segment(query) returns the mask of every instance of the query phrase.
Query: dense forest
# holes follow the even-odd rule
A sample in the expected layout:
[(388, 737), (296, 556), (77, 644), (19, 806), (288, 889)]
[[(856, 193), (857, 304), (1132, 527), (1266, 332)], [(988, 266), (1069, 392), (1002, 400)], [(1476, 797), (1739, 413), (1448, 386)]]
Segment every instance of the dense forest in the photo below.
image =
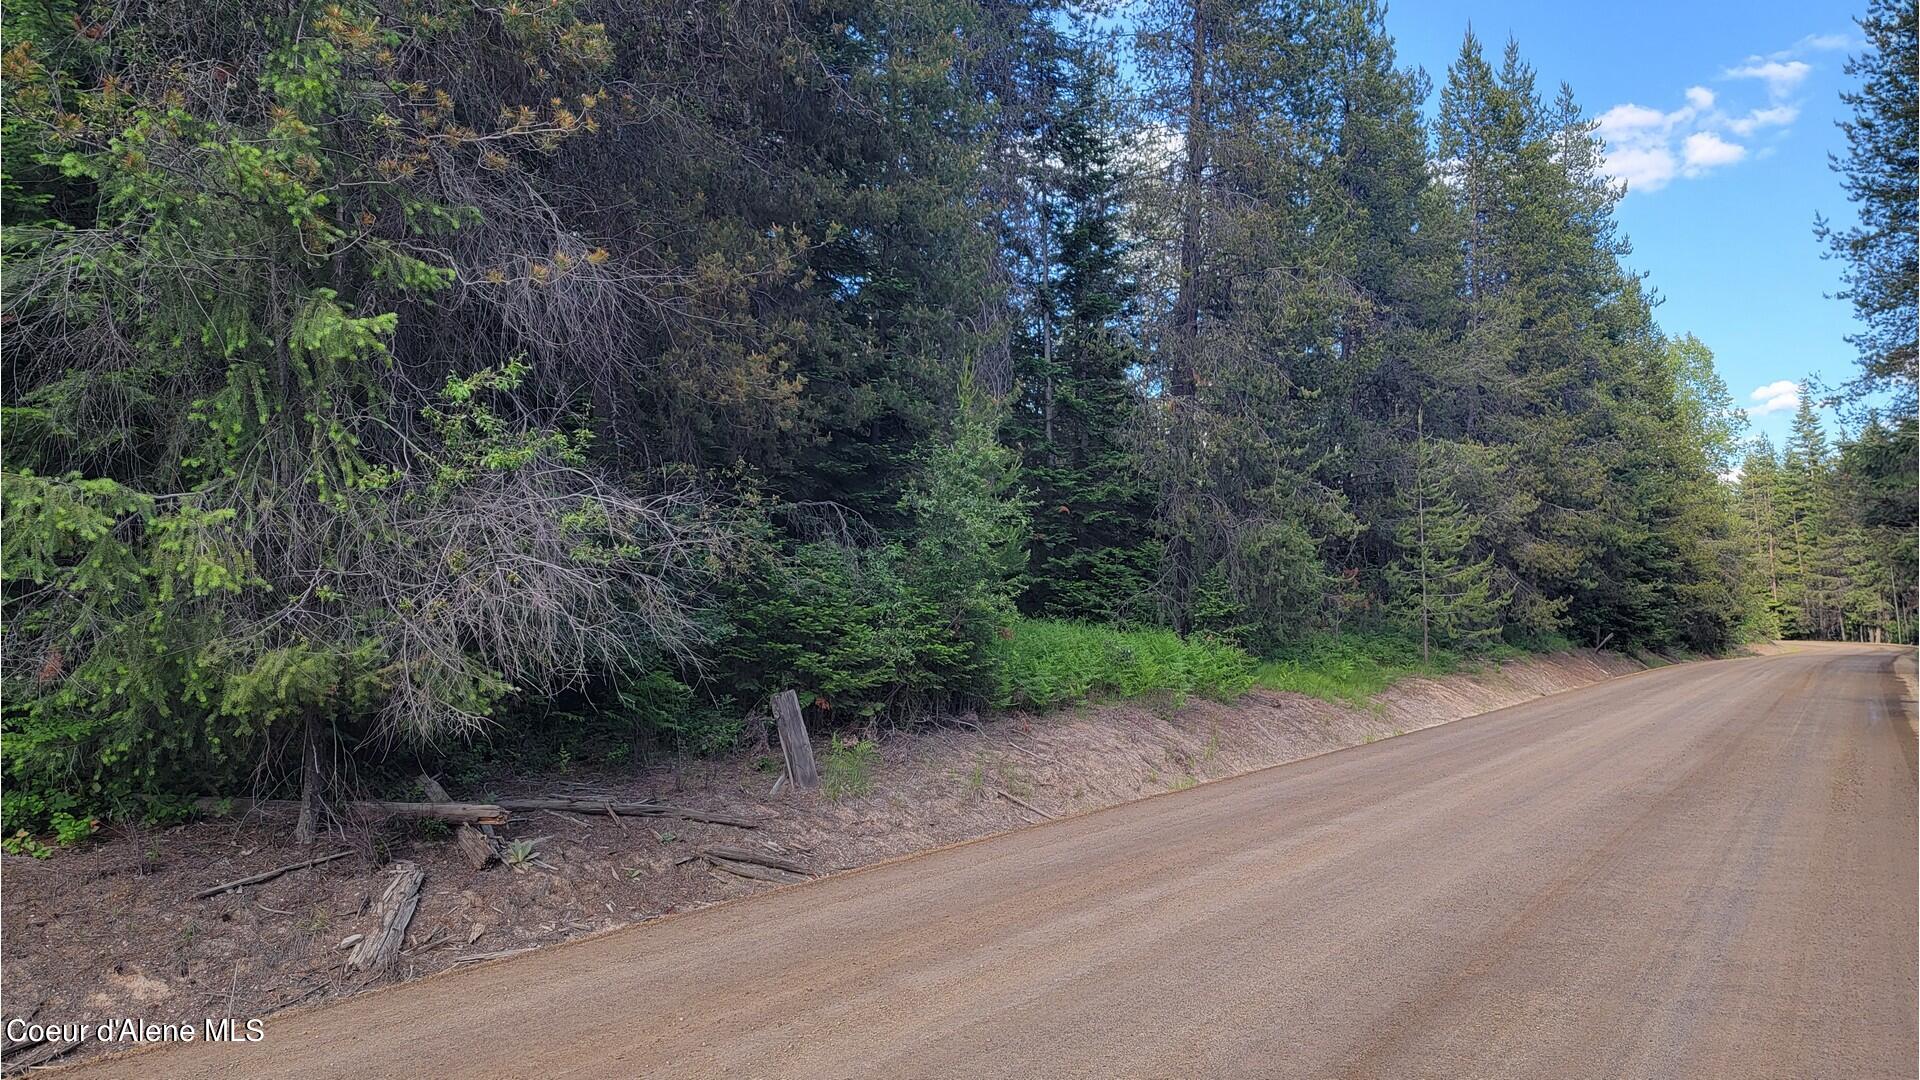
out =
[[(86, 806), (121, 810), (174, 797), (355, 783), (393, 753), (610, 716), (670, 748), (710, 752), (751, 736), (770, 691), (798, 688), (816, 725), (848, 727), (1084, 694), (1103, 679), (1200, 691), (1235, 684), (1256, 661), (1366, 638), (1422, 655), (1572, 645), (1713, 653), (1762, 636), (1914, 638), (1914, 23), (1910, 4), (1874, 7), (1841, 177), (1861, 224), (1821, 224), (1863, 317), (1861, 382), (1836, 391), (1869, 418), (1823, 433), (1810, 388), (1789, 446), (1754, 446), (1704, 344), (1660, 328), (1651, 286), (1631, 269), (1595, 124), (1568, 87), (1545, 84), (1516, 45), (1467, 37), (1438, 77), (1402, 65), (1375, 0), (1160, 0), (1096, 14), (997, 0), (664, 3), (648, 0), (35, 1), (8, 5), (4, 65), (5, 766), (8, 831)], [(1054, 649), (1097, 650), (1131, 675), (1055, 679)]]

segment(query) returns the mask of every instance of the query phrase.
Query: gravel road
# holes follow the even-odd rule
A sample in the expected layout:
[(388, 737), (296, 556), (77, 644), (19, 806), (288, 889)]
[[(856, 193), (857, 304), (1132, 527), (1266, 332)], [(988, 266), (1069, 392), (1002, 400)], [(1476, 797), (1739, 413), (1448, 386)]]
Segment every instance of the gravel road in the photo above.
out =
[(1914, 1078), (1916, 1063), (1916, 800), (1912, 707), (1893, 665), (1914, 663), (1911, 649), (1833, 646), (1649, 671), (1436, 728), (851, 873), (273, 1019), (257, 1045), (181, 1044), (85, 1062), (75, 1077), (875, 1077), (1277, 1077)]

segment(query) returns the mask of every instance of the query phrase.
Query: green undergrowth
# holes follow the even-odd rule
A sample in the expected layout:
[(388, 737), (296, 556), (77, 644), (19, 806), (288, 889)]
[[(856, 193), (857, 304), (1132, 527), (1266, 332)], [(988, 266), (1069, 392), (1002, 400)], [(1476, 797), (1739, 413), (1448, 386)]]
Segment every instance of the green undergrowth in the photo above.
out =
[(1515, 644), (1497, 643), (1470, 653), (1435, 647), (1423, 662), (1419, 640), (1389, 633), (1354, 632), (1339, 635), (1323, 634), (1306, 638), (1260, 664), (1253, 673), (1253, 684), (1263, 688), (1297, 693), (1340, 704), (1363, 706), (1398, 681), (1409, 677), (1446, 675), (1532, 654), (1565, 650), (1573, 646), (1563, 638), (1552, 637)]
[(1167, 629), (1126, 630), (1072, 622), (1021, 620), (995, 644), (999, 705), (1035, 709), (1055, 707), (1102, 697), (1130, 698), (1157, 692), (1172, 693), (1179, 700), (1192, 693), (1217, 700), (1232, 700), (1252, 685), (1254, 661), (1244, 650), (1220, 638), (1196, 635), (1184, 640)]

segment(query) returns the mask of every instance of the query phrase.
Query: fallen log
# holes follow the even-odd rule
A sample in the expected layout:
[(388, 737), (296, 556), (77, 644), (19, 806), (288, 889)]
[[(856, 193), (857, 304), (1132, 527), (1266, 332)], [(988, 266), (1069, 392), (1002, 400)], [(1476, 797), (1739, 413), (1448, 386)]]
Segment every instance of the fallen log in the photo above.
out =
[(390, 966), (399, 953), (408, 926), (417, 908), (425, 873), (413, 862), (396, 863), (396, 871), (378, 906), (379, 926), (355, 946), (347, 961), (350, 969), (378, 973)]
[(703, 855), (704, 860), (712, 867), (739, 877), (779, 884), (788, 884), (808, 880), (804, 875), (791, 873), (782, 870), (750, 863), (736, 862), (712, 855)]
[[(500, 805), (477, 803), (437, 802), (409, 802), (374, 800), (361, 800), (341, 804), (341, 808), (348, 813), (371, 818), (401, 818), (434, 819), (477, 825), (503, 825), (509, 820), (509, 812)], [(296, 800), (266, 800), (243, 798), (226, 799), (200, 798), (193, 801), (194, 808), (204, 813), (220, 813), (224, 808), (240, 814), (254, 810), (299, 810), (300, 803)]]
[(607, 814), (619, 816), (663, 816), (698, 822), (726, 825), (741, 828), (757, 828), (759, 823), (751, 819), (646, 801), (621, 802), (603, 798), (550, 796), (525, 798), (505, 798), (498, 800), (497, 806), (508, 811), (569, 811), (586, 814)]
[(811, 877), (811, 871), (801, 864), (774, 854), (747, 848), (719, 845), (702, 848), (702, 854), (738, 862), (756, 864)]
[(246, 886), (265, 882), (292, 871), (322, 864), (343, 858), (353, 853), (350, 849), (277, 867), (267, 871), (215, 885), (194, 894), (193, 899), (202, 899)]
[(455, 840), (463, 856), (475, 870), (485, 869), (498, 855), (493, 842), (471, 825), (462, 824), (456, 829)]
[[(499, 855), (492, 838), (492, 826), (478, 828), (469, 824), (460, 824), (455, 831), (456, 845), (474, 870), (483, 870)], [(430, 775), (423, 773), (418, 780), (427, 801), (438, 804), (448, 803), (452, 801), (445, 789)]]

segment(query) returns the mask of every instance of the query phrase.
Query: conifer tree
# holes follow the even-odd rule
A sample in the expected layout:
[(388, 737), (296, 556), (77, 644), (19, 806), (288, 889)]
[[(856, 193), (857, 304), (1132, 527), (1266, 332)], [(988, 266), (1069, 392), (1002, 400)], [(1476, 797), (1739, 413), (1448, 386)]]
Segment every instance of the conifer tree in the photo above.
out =
[(1468, 647), (1498, 635), (1502, 610), (1509, 593), (1494, 590), (1492, 555), (1476, 556), (1479, 524), (1454, 494), (1448, 476), (1448, 452), (1441, 444), (1426, 439), (1422, 423), (1416, 443), (1412, 475), (1401, 501), (1402, 516), (1395, 533), (1401, 556), (1387, 571), (1387, 579), (1407, 620), (1420, 631), (1423, 663), (1431, 658), (1431, 646)]
[(1828, 244), (1830, 256), (1844, 260), (1842, 299), (1849, 300), (1864, 329), (1848, 339), (1859, 352), (1860, 376), (1848, 389), (1856, 400), (1879, 391), (1891, 392), (1897, 412), (1911, 413), (1915, 406), (1916, 377), (1920, 374), (1920, 320), (1914, 305), (1914, 283), (1920, 275), (1920, 209), (1920, 80), (1913, 61), (1920, 44), (1916, 6), (1907, 0), (1871, 0), (1867, 15), (1858, 20), (1868, 48), (1848, 61), (1845, 72), (1862, 80), (1858, 88), (1840, 95), (1853, 114), (1837, 123), (1848, 140), (1846, 156), (1831, 160), (1859, 222), (1843, 229), (1817, 218), (1815, 233)]
[(1128, 268), (1130, 245), (1123, 235), (1127, 195), (1113, 65), (1088, 41), (1065, 55), (1058, 114), (1039, 140), (1041, 225), (1045, 231), (1029, 328), (1017, 349), (1018, 402), (1009, 422), (1009, 436), (1023, 448), (1024, 475), (1033, 495), (1032, 551), (1022, 608), (1046, 617), (1105, 621), (1152, 611), (1144, 595), (1150, 586), (1158, 549), (1151, 527), (1153, 503), (1135, 447), (1140, 399), (1133, 382), (1139, 364), (1137, 286)]
[(1829, 532), (1832, 526), (1832, 488), (1828, 443), (1808, 385), (1803, 383), (1789, 438), (1784, 448), (1780, 478), (1780, 499), (1790, 555), (1790, 629), (1803, 636), (1819, 637), (1832, 626), (1834, 575), (1838, 562)]

